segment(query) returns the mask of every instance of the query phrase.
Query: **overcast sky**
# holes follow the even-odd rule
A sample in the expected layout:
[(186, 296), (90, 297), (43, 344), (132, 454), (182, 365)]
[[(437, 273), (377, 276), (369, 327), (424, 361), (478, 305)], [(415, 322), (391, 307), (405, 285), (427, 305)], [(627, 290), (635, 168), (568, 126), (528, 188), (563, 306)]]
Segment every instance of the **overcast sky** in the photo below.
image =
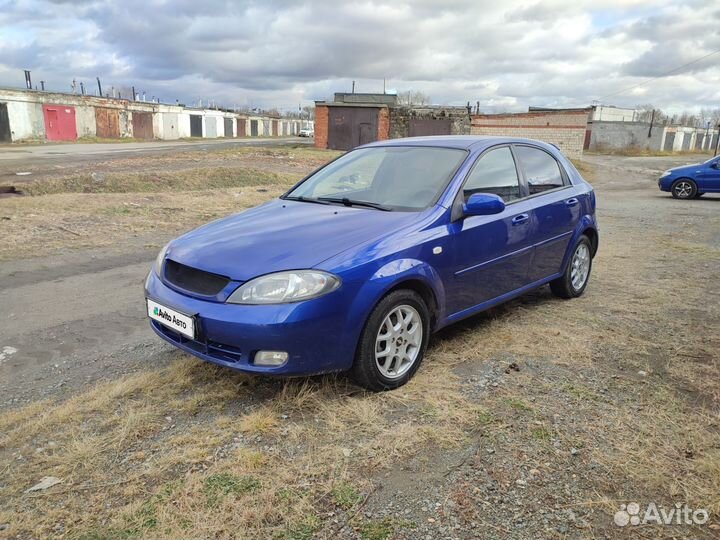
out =
[(229, 106), (243, 105), (289, 109), (331, 96), (334, 91), (349, 91), (353, 78), (358, 92), (381, 92), (384, 77), (389, 90), (422, 90), (437, 104), (479, 103), (484, 111), (524, 111), (529, 106), (586, 106), (595, 100), (620, 106), (652, 103), (670, 112), (720, 106), (720, 53), (678, 69), (672, 74), (620, 94), (610, 95), (720, 50), (720, 2), (716, 0), (681, 1), (603, 0), (557, 0), (533, 2), (506, 0), (379, 0), (374, 2), (275, 0), (110, 0), (88, 1), (54, 0), (0, 0), (0, 86), (24, 87), (23, 69), (31, 69), (34, 84), (44, 79), (49, 90), (70, 91), (73, 78), (94, 90), (99, 75), (104, 89), (133, 86), (167, 102), (195, 103), (210, 100)]

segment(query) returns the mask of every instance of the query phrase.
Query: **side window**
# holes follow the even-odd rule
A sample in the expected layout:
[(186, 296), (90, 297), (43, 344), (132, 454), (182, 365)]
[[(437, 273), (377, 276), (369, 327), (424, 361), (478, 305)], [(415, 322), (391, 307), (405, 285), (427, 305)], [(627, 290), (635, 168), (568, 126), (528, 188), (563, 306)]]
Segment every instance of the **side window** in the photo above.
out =
[(507, 202), (521, 197), (520, 184), (513, 156), (509, 146), (486, 152), (475, 164), (463, 188), (463, 195), (466, 201), (473, 193), (491, 193), (500, 196)]
[(549, 153), (537, 148), (526, 146), (516, 146), (515, 149), (526, 176), (530, 195), (561, 187), (565, 184), (563, 178), (558, 162)]

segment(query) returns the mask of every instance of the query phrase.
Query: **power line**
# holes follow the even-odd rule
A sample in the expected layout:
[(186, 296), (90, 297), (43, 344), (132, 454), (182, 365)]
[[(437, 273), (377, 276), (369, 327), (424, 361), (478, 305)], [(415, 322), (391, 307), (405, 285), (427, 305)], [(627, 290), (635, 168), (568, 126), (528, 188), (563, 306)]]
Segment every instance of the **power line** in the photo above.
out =
[(597, 101), (601, 101), (605, 99), (625, 92), (644, 85), (655, 80), (668, 76), (686, 67), (697, 63), (713, 55), (720, 53), (720, 48), (699, 58), (681, 65), (661, 74), (636, 84), (612, 93), (600, 97)]

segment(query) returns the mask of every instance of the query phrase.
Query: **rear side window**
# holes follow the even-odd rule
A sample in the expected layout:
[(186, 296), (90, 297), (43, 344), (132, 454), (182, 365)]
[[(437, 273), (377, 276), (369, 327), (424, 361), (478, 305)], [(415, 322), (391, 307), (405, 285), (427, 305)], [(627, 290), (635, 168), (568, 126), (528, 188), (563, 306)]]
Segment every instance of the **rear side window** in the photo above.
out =
[(485, 153), (479, 159), (474, 166), (463, 188), (463, 195), (466, 201), (473, 193), (490, 193), (500, 196), (507, 202), (521, 197), (520, 185), (515, 163), (510, 147), (502, 147)]
[(549, 153), (537, 148), (526, 146), (516, 146), (515, 151), (522, 166), (527, 180), (530, 195), (565, 186), (564, 179), (557, 161)]

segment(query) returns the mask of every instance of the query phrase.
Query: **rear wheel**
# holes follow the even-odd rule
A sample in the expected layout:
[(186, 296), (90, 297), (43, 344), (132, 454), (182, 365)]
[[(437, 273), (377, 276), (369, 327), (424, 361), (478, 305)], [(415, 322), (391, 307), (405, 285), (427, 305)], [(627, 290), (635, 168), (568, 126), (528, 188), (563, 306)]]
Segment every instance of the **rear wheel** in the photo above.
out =
[(592, 246), (591, 242), (587, 236), (582, 235), (578, 241), (565, 271), (563, 275), (550, 283), (551, 290), (557, 296), (568, 299), (578, 297), (583, 294), (589, 280), (592, 266)]
[(697, 186), (693, 180), (686, 178), (682, 178), (677, 180), (672, 184), (671, 191), (673, 197), (677, 199), (690, 199), (695, 198), (697, 191)]
[(361, 385), (371, 390), (378, 391), (393, 389), (404, 385), (414, 374), (420, 366), (426, 349), (429, 336), (429, 311), (421, 296), (415, 291), (405, 289), (392, 292), (382, 299), (373, 310), (362, 333), (351, 372), (351, 376)]

